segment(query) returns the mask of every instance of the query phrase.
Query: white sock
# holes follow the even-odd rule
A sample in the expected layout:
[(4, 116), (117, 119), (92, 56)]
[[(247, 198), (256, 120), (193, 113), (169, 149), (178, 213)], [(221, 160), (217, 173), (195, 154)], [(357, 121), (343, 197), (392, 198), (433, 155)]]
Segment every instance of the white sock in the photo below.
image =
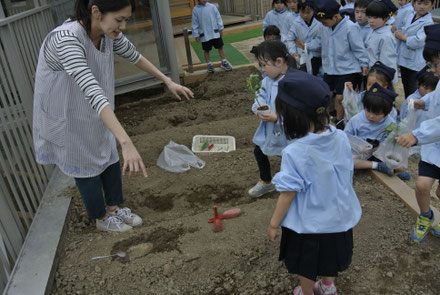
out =
[(223, 59), (222, 62), (226, 62), (226, 59)]
[(375, 169), (376, 170), (378, 166), (378, 162), (372, 161), (372, 169)]

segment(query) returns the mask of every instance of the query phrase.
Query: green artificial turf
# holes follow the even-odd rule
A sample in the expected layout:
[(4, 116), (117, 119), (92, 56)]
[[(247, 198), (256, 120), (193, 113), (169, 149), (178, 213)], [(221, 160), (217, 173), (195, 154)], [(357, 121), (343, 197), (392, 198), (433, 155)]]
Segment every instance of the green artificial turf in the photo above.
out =
[[(239, 65), (248, 64), (249, 60), (234, 47), (230, 43), (242, 41), (257, 37), (262, 36), (262, 30), (260, 28), (233, 34), (231, 34), (223, 37), (225, 54), (227, 59), (231, 65), (235, 66)], [(203, 48), (202, 50), (201, 42), (194, 42), (190, 42), (194, 50), (201, 61), (205, 63)], [(211, 62), (221, 61), (220, 57), (217, 50), (214, 47), (210, 52)], [(251, 48), (248, 49), (251, 50)]]

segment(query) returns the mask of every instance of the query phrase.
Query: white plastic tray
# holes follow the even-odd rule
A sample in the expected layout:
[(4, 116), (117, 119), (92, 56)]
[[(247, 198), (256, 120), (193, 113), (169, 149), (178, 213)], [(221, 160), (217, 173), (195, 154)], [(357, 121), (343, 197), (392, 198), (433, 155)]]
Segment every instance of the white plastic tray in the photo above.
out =
[[(194, 135), (192, 143), (192, 152), (203, 153), (228, 152), (235, 151), (236, 149), (235, 138), (231, 136), (225, 136), (203, 135)], [(209, 145), (209, 146), (213, 145), (210, 150), (206, 149), (202, 151), (201, 149), (206, 141)]]

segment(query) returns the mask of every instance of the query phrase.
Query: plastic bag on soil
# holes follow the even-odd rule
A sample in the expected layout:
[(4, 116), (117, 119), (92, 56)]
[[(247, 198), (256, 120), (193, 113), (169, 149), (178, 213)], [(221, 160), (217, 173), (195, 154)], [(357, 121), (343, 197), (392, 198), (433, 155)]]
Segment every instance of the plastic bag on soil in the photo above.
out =
[(414, 101), (410, 100), (408, 107), (408, 114), (406, 118), (399, 123), (389, 134), (385, 140), (381, 144), (380, 142), (379, 148), (375, 151), (373, 155), (385, 163), (387, 167), (391, 169), (395, 169), (399, 167), (403, 167), (407, 168), (408, 166), (409, 149), (401, 146), (395, 141), (395, 138), (405, 133), (410, 132), (415, 129), (416, 125), (417, 117), (417, 111), (414, 107)]
[(197, 168), (201, 169), (205, 166), (205, 162), (197, 157), (190, 149), (183, 145), (170, 141), (164, 148), (159, 157), (157, 161), (157, 165), (163, 169), (172, 172), (180, 173), (189, 170), (191, 166)]
[(362, 107), (361, 103), (358, 99), (358, 93), (353, 89), (349, 89), (345, 84), (343, 94), (343, 99), (342, 103), (344, 108), (344, 122), (345, 124), (355, 115), (362, 111)]

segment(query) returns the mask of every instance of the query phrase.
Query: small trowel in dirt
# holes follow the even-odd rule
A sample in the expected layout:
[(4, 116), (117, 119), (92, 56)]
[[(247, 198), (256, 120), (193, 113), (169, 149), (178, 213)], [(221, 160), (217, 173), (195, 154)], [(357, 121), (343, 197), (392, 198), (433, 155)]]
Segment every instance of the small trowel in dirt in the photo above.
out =
[[(237, 208), (232, 208), (234, 209), (230, 209), (224, 212), (219, 217), (218, 215), (218, 219), (222, 220), (225, 219), (229, 219), (234, 218), (240, 215), (241, 213), (241, 209)], [(208, 220), (208, 223), (213, 223), (216, 217), (215, 217)]]
[(223, 230), (222, 224), (221, 220), (218, 215), (217, 206), (214, 206), (214, 210), (213, 227), (213, 231), (215, 232), (219, 232)]

